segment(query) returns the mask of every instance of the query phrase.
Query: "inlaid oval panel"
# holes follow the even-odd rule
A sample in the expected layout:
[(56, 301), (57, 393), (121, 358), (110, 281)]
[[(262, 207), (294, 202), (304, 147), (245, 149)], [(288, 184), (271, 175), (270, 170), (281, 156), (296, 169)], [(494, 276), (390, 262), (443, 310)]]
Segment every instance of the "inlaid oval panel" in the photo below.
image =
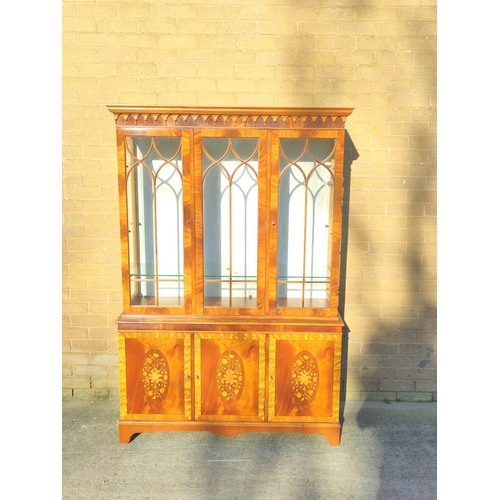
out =
[(291, 379), (292, 393), (296, 404), (302, 406), (309, 405), (315, 398), (318, 390), (319, 380), (319, 372), (317, 360), (309, 351), (300, 351), (295, 357), (292, 364)]
[(241, 357), (234, 350), (227, 350), (221, 354), (217, 362), (216, 369), (217, 394), (224, 404), (229, 405), (235, 404), (241, 396), (244, 385), (244, 369)]
[(164, 400), (168, 393), (170, 381), (170, 377), (168, 361), (161, 351), (153, 348), (146, 353), (143, 360), (142, 375), (142, 382), (144, 395), (147, 400), (154, 404), (158, 404)]

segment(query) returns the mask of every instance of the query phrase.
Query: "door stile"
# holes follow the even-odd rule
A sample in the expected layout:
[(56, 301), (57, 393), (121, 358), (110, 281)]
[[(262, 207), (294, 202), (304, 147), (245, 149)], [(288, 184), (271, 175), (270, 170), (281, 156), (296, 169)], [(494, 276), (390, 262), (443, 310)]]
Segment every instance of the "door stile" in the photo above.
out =
[(192, 145), (193, 151), (192, 158), (193, 156), (193, 199), (196, 200), (195, 205), (194, 229), (195, 235), (194, 253), (195, 255), (195, 271), (194, 275), (195, 281), (195, 314), (203, 314), (204, 286), (203, 259), (203, 227), (202, 223), (203, 219), (202, 195), (202, 152), (201, 147), (195, 147), (195, 144), (200, 144), (202, 139), (201, 132), (198, 128), (192, 131), (193, 137)]
[(277, 306), (277, 246), (278, 224), (278, 199), (279, 165), (279, 135), (277, 131), (269, 131), (269, 145), (268, 150), (270, 151), (268, 165), (269, 163), (268, 183), (269, 189), (268, 200), (269, 198), (268, 239), (268, 253), (269, 271), (267, 274), (268, 314), (276, 315)]
[(341, 130), (336, 132), (335, 157), (334, 190), (333, 222), (331, 260), (331, 268), (330, 277), (331, 281), (330, 294), (330, 306), (332, 310), (337, 311), (338, 307), (338, 302), (340, 266), (340, 244), (342, 220), (343, 179), (344, 155), (344, 144), (345, 132)]

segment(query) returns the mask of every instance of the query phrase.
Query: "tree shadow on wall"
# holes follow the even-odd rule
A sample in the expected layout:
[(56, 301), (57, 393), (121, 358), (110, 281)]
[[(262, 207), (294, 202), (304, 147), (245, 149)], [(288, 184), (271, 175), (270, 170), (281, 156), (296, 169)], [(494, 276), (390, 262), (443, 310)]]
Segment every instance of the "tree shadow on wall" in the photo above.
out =
[[(362, 340), (361, 356), (372, 360), (357, 366), (361, 369), (360, 380), (362, 390), (378, 392), (376, 399), (386, 395), (385, 401), (395, 403), (388, 406), (381, 402), (364, 401), (355, 421), (362, 432), (368, 432), (377, 441), (379, 484), (375, 499), (382, 500), (405, 498), (434, 499), (436, 492), (436, 442), (435, 409), (432, 405), (414, 406), (422, 403), (402, 403), (405, 398), (436, 401), (432, 382), (436, 375), (435, 356), (436, 304), (432, 297), (435, 276), (432, 266), (430, 247), (435, 245), (432, 238), (428, 239), (427, 230), (433, 228), (433, 213), (428, 211), (435, 200), (434, 178), (436, 165), (432, 156), (433, 146), (426, 128), (415, 125), (413, 150), (427, 152), (421, 163), (408, 162), (406, 170), (393, 176), (389, 188), (405, 190), (404, 206), (400, 212), (387, 211), (387, 216), (395, 218), (400, 225), (389, 225), (387, 243), (394, 243), (395, 264), (402, 269), (394, 289), (386, 289), (382, 280), (379, 291), (400, 293), (400, 302), (394, 306), (398, 311), (384, 316), (384, 308), (391, 309), (391, 304), (382, 304), (382, 311), (367, 304), (365, 317), (371, 320), (370, 335)], [(369, 243), (367, 258), (381, 252), (376, 242), (370, 241), (369, 227), (357, 227), (358, 238)], [(347, 381), (347, 353), (348, 343), (346, 337), (343, 364), (343, 382)], [(341, 292), (345, 293), (346, 264), (343, 260)], [(347, 231), (349, 204), (345, 205), (346, 227)], [(351, 178), (349, 169), (345, 175), (349, 186)], [(364, 278), (377, 279), (376, 273)], [(345, 307), (345, 296), (341, 303)], [(347, 326), (345, 335), (350, 334)], [(343, 241), (347, 243), (346, 232)]]

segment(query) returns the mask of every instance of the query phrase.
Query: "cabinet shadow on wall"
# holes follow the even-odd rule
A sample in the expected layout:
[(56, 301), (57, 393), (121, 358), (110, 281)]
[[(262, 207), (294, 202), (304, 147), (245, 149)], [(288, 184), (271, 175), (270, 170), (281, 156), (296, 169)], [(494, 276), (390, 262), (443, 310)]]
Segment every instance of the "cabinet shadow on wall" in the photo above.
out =
[(340, 423), (342, 424), (344, 420), (344, 412), (346, 397), (347, 378), (348, 368), (348, 350), (349, 346), (348, 339), (350, 330), (345, 317), (345, 305), (347, 282), (346, 276), (347, 268), (348, 235), (349, 231), (349, 217), (351, 184), (352, 164), (359, 158), (359, 154), (348, 131), (346, 129), (345, 136), (344, 167), (343, 178), (344, 182), (343, 189), (342, 214), (341, 246), (340, 259), (339, 294), (339, 314), (343, 318), (345, 325), (343, 328), (342, 343), (341, 385), (340, 408)]

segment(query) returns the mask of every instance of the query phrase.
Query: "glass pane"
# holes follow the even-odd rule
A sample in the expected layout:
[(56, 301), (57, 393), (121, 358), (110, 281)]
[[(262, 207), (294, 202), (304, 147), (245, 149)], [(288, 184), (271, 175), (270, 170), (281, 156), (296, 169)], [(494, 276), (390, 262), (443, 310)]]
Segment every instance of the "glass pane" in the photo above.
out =
[(204, 284), (205, 306), (236, 307), (256, 307), (257, 253), (258, 205), (258, 138), (203, 138), (203, 202), (204, 232)]
[(281, 139), (280, 144), (280, 173), (278, 193), (278, 252), (277, 303), (278, 307), (329, 307), (330, 285), (330, 264), (333, 214), (333, 173), (335, 140), (331, 139)]
[(166, 138), (136, 137), (128, 137), (126, 141), (127, 147), (127, 203), (129, 238), (129, 254), (131, 289), (131, 301), (132, 305), (173, 306), (183, 305), (184, 290), (183, 277), (184, 262), (182, 180), (182, 161), (179, 137)]

